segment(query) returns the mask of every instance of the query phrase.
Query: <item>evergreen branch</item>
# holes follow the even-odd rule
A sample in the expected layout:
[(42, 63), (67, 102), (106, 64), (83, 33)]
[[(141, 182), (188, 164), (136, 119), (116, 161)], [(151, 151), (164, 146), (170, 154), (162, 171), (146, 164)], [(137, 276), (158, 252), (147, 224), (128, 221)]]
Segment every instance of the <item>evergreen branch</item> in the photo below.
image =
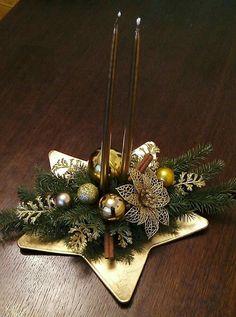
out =
[(200, 166), (193, 170), (193, 172), (197, 174), (202, 176), (204, 180), (209, 180), (213, 178), (223, 170), (225, 165), (223, 160), (214, 160), (214, 161), (200, 165)]
[(74, 174), (73, 173), (71, 178), (72, 186), (77, 187), (78, 187), (85, 183), (89, 183), (93, 182), (93, 181), (89, 175), (87, 167), (83, 164), (81, 164), (78, 169)]
[(176, 175), (182, 172), (189, 171), (201, 163), (202, 160), (206, 159), (207, 156), (211, 153), (213, 149), (211, 144), (207, 144), (205, 145), (199, 145), (189, 150), (185, 153), (176, 158), (169, 159), (165, 159), (165, 158), (160, 161), (160, 166), (165, 166), (171, 168), (175, 171)]
[(198, 210), (200, 212), (204, 213), (204, 212), (212, 214), (219, 212), (222, 212), (225, 208), (230, 207), (234, 207), (236, 204), (236, 179), (234, 178), (224, 183), (214, 187), (207, 189), (191, 193), (184, 198), (189, 201), (191, 207)]
[(55, 213), (55, 218), (54, 216), (52, 220), (56, 225), (60, 223), (61, 223), (69, 227), (73, 227), (74, 226), (78, 223), (82, 222), (84, 219), (88, 219), (88, 221), (90, 216), (90, 211), (87, 209), (86, 208), (81, 216), (77, 208), (72, 208), (74, 209), (67, 210), (67, 212), (60, 212), (62, 211), (58, 209)]
[(213, 214), (219, 212), (223, 211), (225, 208), (231, 205), (231, 201), (227, 195), (223, 194), (214, 195), (210, 195), (204, 194), (206, 195), (200, 194), (202, 195), (192, 195), (192, 197), (188, 197), (189, 202), (191, 207), (200, 212), (203, 213)]
[(179, 219), (190, 218), (192, 217), (194, 212), (197, 211), (197, 208), (193, 208), (189, 202), (190, 201), (186, 200), (185, 196), (178, 195), (177, 193), (174, 193), (170, 195), (170, 199), (171, 198), (169, 203), (167, 206), (169, 213), (170, 218)]
[(29, 189), (23, 185), (22, 185), (18, 188), (17, 192), (18, 198), (19, 198), (21, 202), (25, 202), (25, 203), (29, 201), (35, 202), (34, 201), (36, 200), (37, 194), (36, 195), (35, 191)]
[[(92, 240), (94, 241), (88, 242), (88, 243), (85, 250), (83, 250), (83, 254), (85, 257), (91, 261), (96, 261), (101, 258), (103, 257), (104, 246), (103, 245), (103, 237), (100, 237), (96, 240)], [(69, 239), (67, 239), (66, 244), (67, 243), (68, 246)]]
[(61, 192), (67, 192), (71, 193), (73, 191), (72, 190), (69, 185), (67, 179), (63, 176), (55, 175), (51, 172), (42, 171), (37, 175), (36, 184), (36, 189), (40, 196), (45, 197), (50, 193), (51, 197)]
[(30, 222), (24, 223), (24, 231), (30, 234), (34, 234), (38, 236), (40, 240), (45, 241), (52, 241), (59, 240), (63, 238), (66, 238), (68, 233), (69, 227), (64, 224), (60, 223), (56, 223), (54, 220), (55, 215), (55, 211), (52, 213), (45, 213), (41, 215), (40, 219), (41, 220), (37, 222), (37, 226), (36, 224)]
[(104, 231), (105, 227), (103, 221), (100, 216), (100, 214), (96, 207), (90, 206), (88, 205), (86, 206), (82, 204), (79, 204), (72, 209), (71, 209), (66, 212), (61, 212), (59, 209), (56, 211), (54, 220), (55, 224), (63, 223), (68, 226), (73, 227), (79, 223), (88, 224), (95, 224), (100, 227)]
[[(103, 234), (105, 230), (105, 221), (101, 218), (98, 205), (83, 205), (76, 198), (77, 189), (82, 183), (93, 182), (89, 177), (86, 166), (71, 162), (71, 171), (62, 176), (40, 170), (38, 173), (35, 192), (21, 186), (18, 190), (18, 195), (22, 203), (15, 209), (0, 211), (0, 239), (5, 240), (10, 239), (15, 233), (20, 234), (25, 232), (37, 234), (39, 238), (45, 241), (65, 240), (68, 246), (79, 248), (86, 242), (86, 247), (82, 252), (89, 260), (96, 260), (103, 256), (104, 243)], [(209, 213), (213, 214), (222, 211), (227, 207), (236, 206), (236, 177), (224, 183), (210, 188), (193, 191), (183, 196), (178, 194), (175, 186), (171, 186), (167, 189), (171, 199), (167, 206), (169, 213), (169, 226), (160, 226), (159, 234), (166, 232), (175, 232), (178, 228), (178, 219), (192, 218), (194, 212)], [(211, 179), (223, 169), (224, 165), (223, 161), (217, 160), (201, 165), (202, 160), (212, 151), (211, 145), (200, 145), (175, 159), (165, 159), (161, 161), (161, 166), (168, 166), (174, 170), (177, 176), (182, 175), (183, 180), (181, 184), (193, 183), (196, 187), (201, 176), (205, 180)], [(121, 220), (109, 224), (110, 233), (114, 236), (116, 261), (131, 262), (135, 252), (141, 252), (148, 241), (144, 227)], [(67, 192), (71, 195), (73, 203), (66, 211), (57, 207), (51, 198), (60, 192)], [(115, 191), (119, 179), (110, 178), (110, 191)], [(189, 174), (189, 179), (183, 178)], [(64, 161), (58, 163), (64, 165)], [(195, 174), (200, 176), (195, 178)]]
[(215, 186), (210, 187), (208, 190), (211, 193), (219, 192), (224, 193), (231, 195), (236, 199), (236, 178), (232, 178), (225, 182)]
[(6, 209), (0, 211), (0, 241), (3, 240), (8, 240), (10, 239), (17, 234), (18, 235), (22, 233), (22, 221), (20, 221), (17, 215), (16, 210), (17, 209)]

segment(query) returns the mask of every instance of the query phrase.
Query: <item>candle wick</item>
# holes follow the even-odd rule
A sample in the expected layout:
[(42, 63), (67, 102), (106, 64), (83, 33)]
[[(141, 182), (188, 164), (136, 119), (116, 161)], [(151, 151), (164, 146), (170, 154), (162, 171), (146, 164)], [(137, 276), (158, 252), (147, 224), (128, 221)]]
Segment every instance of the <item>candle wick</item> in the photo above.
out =
[(139, 27), (141, 22), (141, 18), (139, 16), (136, 20), (136, 25), (138, 29)]
[(118, 20), (121, 16), (122, 15), (120, 10), (117, 15), (117, 17), (115, 21), (115, 24), (113, 25), (117, 26), (118, 22)]

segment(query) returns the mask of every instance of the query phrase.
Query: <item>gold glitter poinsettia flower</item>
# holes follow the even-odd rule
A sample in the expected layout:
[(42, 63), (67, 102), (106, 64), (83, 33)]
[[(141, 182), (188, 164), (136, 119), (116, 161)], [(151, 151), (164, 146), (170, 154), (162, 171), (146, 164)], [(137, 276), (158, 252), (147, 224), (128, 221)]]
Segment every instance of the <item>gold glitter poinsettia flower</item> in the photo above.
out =
[(169, 215), (167, 209), (163, 208), (169, 203), (170, 199), (167, 190), (163, 185), (163, 181), (159, 181), (153, 172), (149, 171), (144, 173), (142, 173), (135, 169), (131, 168), (130, 171), (130, 176), (132, 180), (133, 184), (127, 184), (120, 186), (116, 188), (121, 197), (132, 206), (125, 215), (126, 220), (132, 223), (136, 223), (139, 225), (144, 224), (146, 233), (149, 240), (159, 229), (159, 223), (166, 225), (169, 225)]

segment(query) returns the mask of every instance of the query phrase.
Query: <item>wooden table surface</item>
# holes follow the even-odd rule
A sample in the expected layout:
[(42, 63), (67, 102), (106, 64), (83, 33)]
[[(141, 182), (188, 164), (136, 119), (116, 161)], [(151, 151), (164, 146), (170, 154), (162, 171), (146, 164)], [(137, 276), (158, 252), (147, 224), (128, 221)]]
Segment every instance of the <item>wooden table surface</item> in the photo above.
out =
[[(142, 16), (141, 41), (141, 65), (134, 142), (135, 147), (149, 140), (155, 141), (161, 149), (162, 155), (172, 157), (199, 143), (211, 142), (215, 148), (214, 156), (225, 160), (226, 168), (219, 180), (224, 180), (235, 175), (236, 139), (235, 127), (236, 71), (236, 7), (234, 1), (207, 0), (203, 1), (173, 1), (169, 0), (137, 1), (72, 1), (22, 0), (0, 23), (0, 184), (0, 209), (17, 205), (16, 189), (19, 184), (33, 184), (34, 165), (48, 166), (47, 152), (54, 149), (85, 159), (100, 145), (102, 131), (102, 120), (105, 99), (112, 27), (117, 10), (122, 10), (123, 16), (120, 21), (119, 55), (113, 126), (113, 148), (121, 148), (123, 125), (126, 112), (132, 44), (136, 17)], [(0, 317), (126, 316), (236, 316), (235, 249), (236, 245), (235, 210), (226, 210), (224, 214), (210, 219), (209, 230), (177, 242), (154, 249), (151, 253), (131, 303), (123, 306), (118, 303), (86, 264), (80, 259), (67, 256), (36, 255), (22, 255), (15, 242), (1, 246), (0, 261)]]

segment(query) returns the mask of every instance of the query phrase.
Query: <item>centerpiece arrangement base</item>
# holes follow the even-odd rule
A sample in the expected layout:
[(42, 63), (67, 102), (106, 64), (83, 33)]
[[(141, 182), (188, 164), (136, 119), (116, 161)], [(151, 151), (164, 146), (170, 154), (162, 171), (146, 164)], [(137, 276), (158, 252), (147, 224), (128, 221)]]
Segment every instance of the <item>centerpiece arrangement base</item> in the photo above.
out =
[[(100, 260), (94, 262), (89, 260), (80, 254), (72, 251), (69, 247), (67, 247), (64, 241), (48, 242), (42, 242), (37, 236), (24, 234), (18, 241), (18, 245), (21, 249), (35, 251), (66, 255), (82, 256), (95, 273), (120, 303), (126, 303), (130, 301), (142, 272), (149, 253), (152, 248), (165, 244), (190, 235), (204, 229), (208, 226), (208, 220), (196, 214), (195, 216), (185, 221), (184, 220), (178, 221), (178, 232), (170, 234), (171, 233), (156, 234), (145, 246), (145, 247), (141, 253), (136, 253), (131, 263), (127, 264), (122, 262), (103, 258)], [(52, 172), (57, 165), (58, 167), (58, 162), (62, 163), (57, 171), (58, 174), (62, 175), (67, 171), (68, 167), (75, 166), (80, 163), (87, 164), (87, 161), (82, 160), (54, 150), (49, 152), (49, 160)], [(143, 155), (143, 152), (147, 150), (147, 147), (153, 144), (153, 142), (148, 142), (135, 150), (136, 155)]]
[[(179, 228), (178, 233), (172, 234), (159, 234), (153, 237), (151, 241), (147, 243), (143, 251), (134, 255), (133, 261), (129, 264), (117, 261), (111, 261), (104, 258), (95, 262), (90, 261), (83, 256), (84, 259), (104, 284), (119, 302), (126, 303), (130, 301), (142, 272), (149, 253), (152, 248), (165, 244), (190, 235), (204, 229), (208, 226), (208, 221), (204, 218), (196, 214), (195, 217), (187, 221), (179, 221)], [(81, 256), (80, 254), (76, 253), (69, 249), (63, 241), (45, 243), (41, 241), (35, 236), (24, 234), (18, 241), (18, 246), (22, 249), (31, 250), (56, 254)]]

